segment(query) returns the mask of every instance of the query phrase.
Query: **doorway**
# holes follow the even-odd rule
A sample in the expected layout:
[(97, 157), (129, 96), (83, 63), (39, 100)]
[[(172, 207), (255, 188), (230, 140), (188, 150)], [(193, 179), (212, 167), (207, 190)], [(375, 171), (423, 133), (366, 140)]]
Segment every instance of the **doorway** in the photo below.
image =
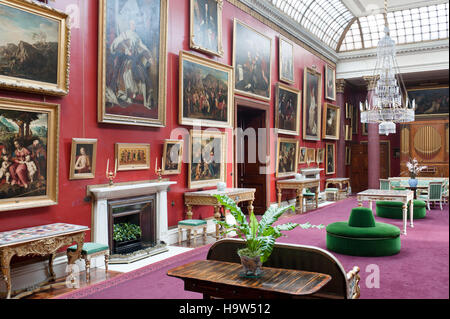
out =
[[(269, 159), (269, 146), (268, 142), (269, 138), (269, 125), (269, 104), (255, 101), (244, 98), (235, 97), (235, 141), (234, 146), (235, 164), (235, 184), (237, 188), (252, 188), (256, 189), (255, 198), (253, 205), (255, 215), (262, 215), (266, 210), (269, 205), (269, 175), (264, 173), (269, 163), (265, 163), (267, 157)], [(247, 214), (246, 207), (242, 207), (242, 210)], [(257, 130), (262, 128), (267, 130)]]

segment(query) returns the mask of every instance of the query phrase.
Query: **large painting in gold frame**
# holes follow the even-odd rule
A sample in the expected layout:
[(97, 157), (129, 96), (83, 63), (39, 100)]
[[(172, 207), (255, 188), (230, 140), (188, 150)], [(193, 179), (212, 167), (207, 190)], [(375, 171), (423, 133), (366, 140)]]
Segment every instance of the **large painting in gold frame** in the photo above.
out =
[(1, 166), (0, 189), (0, 211), (5, 211), (54, 205), (58, 204), (59, 126), (59, 104), (0, 98), (0, 120), (2, 131), (0, 139)]
[(167, 68), (166, 63), (167, 39), (168, 0), (141, 0), (139, 8), (130, 1), (112, 0), (99, 0), (99, 41), (98, 50), (99, 54), (98, 71), (98, 122), (107, 123), (159, 127), (166, 127), (166, 76)]
[(67, 14), (41, 3), (21, 0), (0, 0), (0, 88), (37, 93), (61, 96), (68, 94), (69, 90), (70, 40), (69, 18)]
[(295, 175), (297, 172), (299, 156), (298, 157), (299, 147), (299, 142), (297, 139), (289, 138), (278, 138), (277, 147), (276, 170), (276, 177), (283, 177)]
[(306, 67), (304, 71), (303, 110), (303, 139), (308, 140), (319, 141), (321, 138), (321, 121), (322, 95), (322, 77), (321, 73), (312, 68)]
[(322, 138), (324, 139), (339, 140), (340, 124), (340, 107), (329, 103), (325, 103), (323, 118), (323, 131)]
[(408, 96), (410, 100), (414, 99), (416, 104), (415, 117), (419, 119), (423, 118), (444, 117), (449, 117), (449, 85), (440, 85), (442, 86), (424, 87), (417, 87), (408, 89)]
[(289, 86), (285, 85), (281, 83), (277, 83), (276, 88), (275, 115), (275, 126), (280, 134), (296, 135), (300, 135), (300, 123), (301, 101), (301, 91)]

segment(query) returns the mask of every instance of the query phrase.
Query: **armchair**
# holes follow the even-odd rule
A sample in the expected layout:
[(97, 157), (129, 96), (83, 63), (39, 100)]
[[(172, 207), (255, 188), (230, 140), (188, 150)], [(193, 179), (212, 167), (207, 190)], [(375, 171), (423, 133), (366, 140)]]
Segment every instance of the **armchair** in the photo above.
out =
[(442, 210), (443, 194), (443, 182), (430, 182), (428, 188), (428, 193), (426, 194), (420, 194), (418, 197), (419, 201), (420, 200), (426, 201), (428, 210), (430, 210), (430, 202), (439, 202), (441, 211)]

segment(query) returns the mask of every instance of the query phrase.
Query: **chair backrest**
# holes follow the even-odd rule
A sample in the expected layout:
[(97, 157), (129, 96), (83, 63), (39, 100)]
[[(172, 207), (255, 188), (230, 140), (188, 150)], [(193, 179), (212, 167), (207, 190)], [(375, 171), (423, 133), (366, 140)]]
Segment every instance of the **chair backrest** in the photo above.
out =
[[(344, 269), (340, 263), (333, 255), (326, 251), (317, 247), (292, 244), (275, 243), (272, 254), (263, 266), (286, 269), (291, 269), (322, 273), (331, 275), (332, 280), (320, 290), (317, 296), (333, 298), (348, 298), (349, 287), (348, 286)], [(207, 257), (208, 260), (214, 260), (239, 263), (241, 262), (236, 250), (243, 248), (245, 244), (244, 240), (228, 238), (217, 241), (210, 248)]]
[(433, 200), (441, 200), (442, 198), (443, 183), (441, 182), (431, 182), (429, 183), (428, 192), (428, 199)]
[(390, 190), (391, 188), (391, 181), (387, 179), (381, 179), (379, 180), (380, 182), (380, 190)]

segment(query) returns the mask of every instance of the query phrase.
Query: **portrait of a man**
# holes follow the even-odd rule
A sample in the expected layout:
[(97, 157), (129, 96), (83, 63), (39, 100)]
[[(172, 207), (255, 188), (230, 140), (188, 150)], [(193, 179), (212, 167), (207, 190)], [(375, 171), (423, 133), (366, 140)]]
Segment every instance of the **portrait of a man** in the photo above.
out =
[(223, 55), (221, 30), (222, 0), (191, 0), (191, 48), (215, 55), (221, 56)]
[(294, 47), (292, 42), (280, 36), (279, 41), (279, 64), (280, 80), (289, 83), (294, 83)]

